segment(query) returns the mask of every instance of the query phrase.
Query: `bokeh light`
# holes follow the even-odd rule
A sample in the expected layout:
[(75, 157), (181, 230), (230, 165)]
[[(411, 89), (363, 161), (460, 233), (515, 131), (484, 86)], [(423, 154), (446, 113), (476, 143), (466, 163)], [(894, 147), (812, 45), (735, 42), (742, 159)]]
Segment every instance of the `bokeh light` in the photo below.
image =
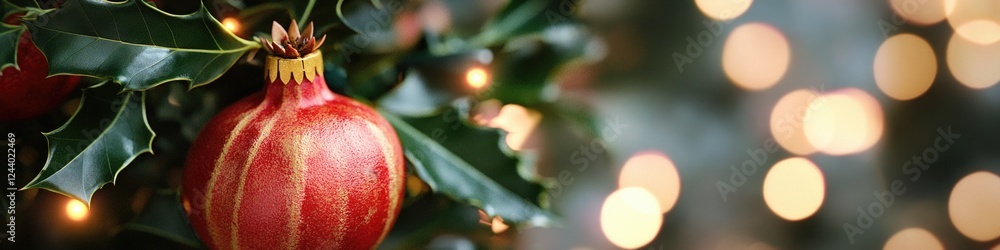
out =
[(502, 233), (508, 229), (510, 227), (506, 224), (505, 224), (502, 218), (498, 216), (495, 216), (492, 221), (491, 224), (491, 229), (493, 233), (498, 234)]
[(945, 10), (947, 14), (948, 22), (958, 35), (967, 40), (979, 44), (991, 44), (1000, 41), (1000, 14), (1000, 3), (989, 0), (945, 0)]
[(759, 90), (766, 89), (776, 84), (783, 76), (788, 69), (791, 53), (789, 43), (781, 31), (768, 24), (756, 22), (740, 25), (731, 33), (724, 44), (722, 58), (723, 69), (728, 78), (739, 87), (749, 90)]
[(718, 20), (729, 20), (737, 18), (747, 11), (752, 4), (753, 0), (694, 0), (699, 10), (707, 17)]
[(937, 66), (936, 57), (931, 47), (923, 38), (910, 34), (900, 34), (887, 39), (879, 48), (875, 56), (873, 68), (876, 83), (880, 90), (892, 98), (899, 100), (908, 100), (916, 98), (926, 92), (933, 82), (937, 73)]
[(940, 22), (946, 17), (945, 8), (945, 0), (889, 0), (890, 6), (897, 15), (911, 23), (919, 25), (931, 25)]
[(947, 48), (947, 60), (948, 68), (957, 80), (964, 85), (974, 89), (982, 89), (990, 87), (1000, 82), (1000, 70), (995, 66), (1000, 65), (1000, 43), (996, 43), (989, 45), (984, 45), (971, 42), (961, 38), (957, 35), (952, 35)]
[(507, 132), (505, 137), (505, 141), (509, 148), (519, 151), (528, 146), (530, 137), (542, 119), (542, 115), (538, 111), (531, 110), (519, 105), (513, 104), (507, 104), (502, 107), (496, 117), (488, 121), (487, 126), (501, 129)]
[(660, 229), (663, 218), (659, 204), (655, 196), (644, 188), (631, 187), (619, 189), (608, 196), (604, 202), (601, 210), (600, 221), (602, 230), (609, 241), (621, 248), (635, 249), (647, 244), (654, 239)]
[(765, 178), (763, 186), (763, 196), (766, 204), (775, 214), (784, 219), (792, 221), (797, 221), (810, 217), (819, 209), (823, 202), (825, 195), (825, 182), (823, 174), (817, 166), (806, 158), (795, 157), (780, 161), (771, 168)]
[(468, 84), (472, 87), (476, 89), (480, 89), (487, 85), (489, 78), (488, 73), (483, 68), (477, 67), (473, 67), (467, 71), (466, 76), (466, 80)]
[(887, 240), (883, 247), (883, 250), (941, 250), (945, 249), (941, 242), (930, 232), (922, 228), (907, 228), (896, 233)]
[(868, 149), (877, 143), (883, 133), (884, 123), (884, 116), (881, 106), (876, 99), (862, 90), (853, 88), (847, 88), (822, 95), (811, 102), (803, 122), (803, 130), (810, 144), (821, 152), (831, 155), (843, 155), (857, 153)]
[(67, 202), (65, 209), (66, 214), (68, 218), (74, 221), (81, 221), (87, 218), (89, 212), (89, 208), (84, 203), (80, 201), (75, 199), (71, 199), (71, 200)]
[(643, 151), (634, 155), (626, 161), (621, 171), (619, 179), (619, 188), (634, 187), (644, 188), (655, 196), (658, 201), (661, 212), (665, 213), (672, 209), (676, 202), (679, 196), (681, 187), (680, 182), (680, 177), (674, 164), (665, 154), (655, 151)]
[(237, 19), (232, 17), (227, 17), (229, 18), (224, 18), (222, 21), (223, 26), (228, 30), (235, 33), (239, 31), (240, 27), (240, 23)]
[(810, 103), (818, 97), (818, 93), (805, 89), (799, 89), (788, 93), (778, 100), (771, 113), (770, 120), (770, 129), (773, 137), (783, 148), (792, 153), (800, 155), (806, 155), (815, 152), (816, 148), (809, 144), (805, 136), (803, 129), (803, 122)]
[(979, 171), (963, 177), (953, 188), (948, 203), (948, 211), (950, 219), (959, 232), (973, 240), (982, 241), (990, 241), (1000, 236), (1000, 189), (1000, 177), (993, 173), (985, 171)]

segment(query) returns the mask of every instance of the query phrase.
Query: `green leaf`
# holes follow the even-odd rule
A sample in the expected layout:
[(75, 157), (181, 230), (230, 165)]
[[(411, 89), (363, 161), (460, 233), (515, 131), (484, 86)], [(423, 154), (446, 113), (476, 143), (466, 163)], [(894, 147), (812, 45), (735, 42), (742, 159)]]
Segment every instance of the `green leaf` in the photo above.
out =
[(210, 15), (204, 5), (194, 13), (186, 15), (174, 15), (163, 12), (142, 1), (111, 2), (100, 0), (69, 0), (56, 11), (52, 11), (25, 22), (33, 35), (33, 39), (50, 62), (50, 74), (67, 74), (86, 75), (109, 79), (122, 84), (126, 90), (145, 90), (166, 82), (175, 80), (189, 82), (192, 88), (206, 84), (216, 79), (226, 71), (247, 51), (258, 48), (259, 44), (241, 39), (226, 29)]
[(511, 38), (541, 31), (547, 27), (572, 21), (575, 19), (573, 12), (578, 8), (578, 4), (583, 0), (510, 0), (504, 8), (488, 22), (480, 34), (474, 38), (475, 43), (484, 46), (492, 46), (506, 41)]
[(504, 188), (448, 150), (407, 123), (394, 115), (381, 111), (382, 115), (394, 126), (403, 145), (406, 156), (413, 165), (418, 176), (423, 180), (436, 192), (442, 193), (454, 199), (479, 208), (485, 211), (491, 217), (496, 215), (511, 223), (528, 223), (538, 225), (559, 224), (555, 216)]
[(113, 183), (118, 173), (133, 160), (144, 152), (152, 153), (151, 146), (155, 134), (148, 125), (145, 112), (144, 93), (138, 92), (122, 92), (121, 86), (110, 82), (105, 82), (91, 89), (85, 89), (79, 108), (70, 120), (58, 129), (45, 134), (49, 144), (47, 162), (40, 172), (25, 188), (41, 188), (64, 194), (79, 199), (88, 204), (93, 193), (106, 183)]
[(205, 249), (204, 245), (198, 238), (190, 224), (183, 207), (179, 200), (178, 192), (171, 190), (159, 190), (149, 200), (144, 209), (131, 221), (122, 226), (123, 229), (149, 233), (155, 235), (180, 243), (193, 248)]
[(24, 25), (12, 25), (2, 22), (8, 15), (20, 12), (25, 12), (28, 10), (22, 7), (30, 3), (14, 2), (3, 0), (0, 3), (0, 49), (0, 70), (1, 70), (9, 66), (16, 66), (16, 53), (20, 42), (20, 38), (25, 29)]
[(21, 35), (25, 31), (24, 26), (15, 26), (4, 24), (0, 24), (0, 49), (0, 70), (1, 70), (9, 66), (17, 66), (16, 59), (17, 49)]

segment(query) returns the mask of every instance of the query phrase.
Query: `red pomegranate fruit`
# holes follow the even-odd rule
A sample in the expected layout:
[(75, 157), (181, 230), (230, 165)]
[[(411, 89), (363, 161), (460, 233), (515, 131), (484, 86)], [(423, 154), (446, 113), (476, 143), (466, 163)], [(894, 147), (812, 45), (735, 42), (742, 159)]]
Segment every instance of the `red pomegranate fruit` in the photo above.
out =
[(185, 168), (182, 192), (183, 202), (192, 225), (203, 242), (212, 249), (372, 249), (384, 238), (398, 215), (402, 201), (405, 173), (402, 149), (394, 130), (389, 123), (370, 107), (344, 96), (333, 93), (324, 82), (322, 54), (314, 50), (322, 43), (313, 38), (311, 24), (300, 34), (294, 22), (286, 32), (275, 23), (274, 41), (261, 41), (270, 53), (265, 62), (265, 90), (241, 100), (223, 110), (205, 126), (190, 149)]
[[(17, 48), (17, 67), (7, 67), (0, 72), (0, 115), (0, 122), (19, 121), (34, 118), (49, 112), (60, 106), (77, 87), (81, 77), (64, 75), (48, 77), (48, 64), (45, 57), (41, 52), (31, 41), (29, 32), (25, 31), (20, 37)], [(20, 25), (19, 15), (12, 15), (4, 20), (4, 23)]]

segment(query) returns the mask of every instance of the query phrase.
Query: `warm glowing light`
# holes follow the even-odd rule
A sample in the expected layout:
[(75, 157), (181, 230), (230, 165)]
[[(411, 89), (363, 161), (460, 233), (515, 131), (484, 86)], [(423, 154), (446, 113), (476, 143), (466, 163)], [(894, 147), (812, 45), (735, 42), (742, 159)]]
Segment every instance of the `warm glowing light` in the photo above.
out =
[(491, 224), (491, 229), (495, 234), (499, 234), (504, 232), (505, 231), (510, 227), (504, 223), (502, 218), (498, 216), (495, 216), (492, 221)]
[(65, 209), (68, 218), (74, 221), (82, 221), (87, 217), (89, 212), (89, 208), (82, 202), (78, 200), (73, 199), (68, 202)]
[(644, 188), (655, 196), (659, 204), (662, 213), (666, 213), (674, 206), (679, 196), (681, 187), (680, 182), (680, 178), (676, 168), (672, 161), (665, 154), (654, 151), (644, 151), (634, 155), (626, 161), (621, 171), (619, 179), (619, 188), (634, 187)]
[(618, 247), (630, 249), (635, 249), (647, 244), (654, 239), (661, 227), (663, 216), (656, 197), (646, 189), (635, 187), (619, 189), (608, 196), (601, 209), (600, 221), (602, 230), (607, 238)]
[(991, 20), (981, 19), (970, 21), (965, 23), (955, 29), (958, 34), (970, 41), (980, 44), (991, 44), (1000, 40), (1000, 24)]
[(936, 57), (931, 47), (923, 38), (910, 34), (902, 34), (891, 37), (880, 46), (876, 54), (873, 67), (876, 84), (886, 95), (898, 100), (908, 100), (916, 98), (926, 92), (933, 82), (937, 72)]
[(501, 129), (507, 132), (505, 139), (506, 144), (513, 150), (520, 150), (526, 147), (532, 134), (542, 118), (540, 113), (515, 104), (507, 104), (501, 108), (498, 115), (487, 123), (487, 126)]
[(235, 18), (230, 17), (228, 18), (224, 18), (222, 21), (223, 26), (228, 30), (232, 32), (238, 32), (240, 28), (240, 24), (238, 20)]
[(792, 221), (802, 220), (814, 214), (822, 205), (825, 195), (825, 182), (823, 174), (817, 166), (805, 158), (796, 157), (783, 160), (775, 164), (768, 172), (763, 185), (763, 194), (766, 204), (775, 214), (784, 219)]
[(980, 171), (965, 176), (956, 184), (951, 193), (948, 204), (948, 211), (950, 219), (959, 232), (971, 239), (984, 242), (992, 240), (1000, 236), (1000, 189), (1000, 177), (993, 173), (985, 171)]
[(771, 113), (770, 120), (770, 129), (773, 137), (783, 148), (792, 153), (800, 155), (806, 155), (815, 152), (816, 148), (812, 147), (807, 140), (803, 131), (803, 122), (810, 103), (818, 97), (817, 93), (813, 91), (804, 89), (800, 89), (790, 92), (779, 99)]
[(920, 25), (931, 25), (940, 22), (946, 17), (945, 8), (945, 0), (889, 0), (890, 5), (896, 14), (897, 14), (903, 19), (909, 22)]
[(466, 79), (468, 84), (474, 88), (479, 89), (483, 87), (488, 83), (489, 79), (488, 73), (482, 68), (475, 67), (468, 70), (466, 74)]
[(867, 93), (859, 89), (849, 88), (822, 95), (810, 104), (803, 122), (803, 131), (808, 142), (821, 152), (831, 155), (843, 155), (857, 153), (868, 149), (877, 143), (883, 133), (884, 121), (883, 111), (877, 100)]
[(739, 26), (731, 33), (724, 44), (722, 58), (723, 69), (728, 78), (739, 87), (749, 90), (760, 90), (768, 88), (776, 84), (784, 75), (788, 68), (790, 60), (790, 46), (784, 35), (777, 29), (767, 24), (761, 23), (748, 23)]
[(883, 250), (944, 250), (944, 247), (937, 237), (930, 232), (922, 228), (908, 228), (898, 232), (889, 238), (884, 245)]
[(996, 43), (989, 45), (983, 45), (974, 43), (961, 38), (957, 35), (953, 35), (949, 42), (947, 50), (947, 61), (948, 67), (954, 77), (961, 83), (973, 89), (982, 89), (990, 87), (1000, 82), (1000, 71), (996, 67), (1000, 62), (1000, 43)]
[(751, 0), (694, 0), (699, 10), (707, 17), (718, 20), (729, 20), (737, 18), (748, 10), (753, 1)]
[(972, 42), (985, 45), (995, 43), (1000, 40), (1000, 15), (995, 14), (1000, 12), (1000, 5), (994, 1), (984, 0), (945, 0), (945, 8), (947, 15), (948, 22), (955, 31), (963, 38)]

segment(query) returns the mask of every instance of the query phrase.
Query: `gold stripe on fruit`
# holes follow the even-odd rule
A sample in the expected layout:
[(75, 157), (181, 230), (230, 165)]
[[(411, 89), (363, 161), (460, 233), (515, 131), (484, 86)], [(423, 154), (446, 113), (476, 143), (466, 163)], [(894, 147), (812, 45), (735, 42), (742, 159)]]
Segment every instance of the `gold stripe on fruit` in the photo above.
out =
[(305, 80), (312, 81), (317, 76), (323, 76), (323, 60), (321, 52), (316, 51), (301, 58), (289, 59), (271, 55), (267, 56), (265, 64), (265, 75), (271, 83), (278, 79), (284, 84), (290, 83), (293, 78), (296, 83), (301, 83)]

